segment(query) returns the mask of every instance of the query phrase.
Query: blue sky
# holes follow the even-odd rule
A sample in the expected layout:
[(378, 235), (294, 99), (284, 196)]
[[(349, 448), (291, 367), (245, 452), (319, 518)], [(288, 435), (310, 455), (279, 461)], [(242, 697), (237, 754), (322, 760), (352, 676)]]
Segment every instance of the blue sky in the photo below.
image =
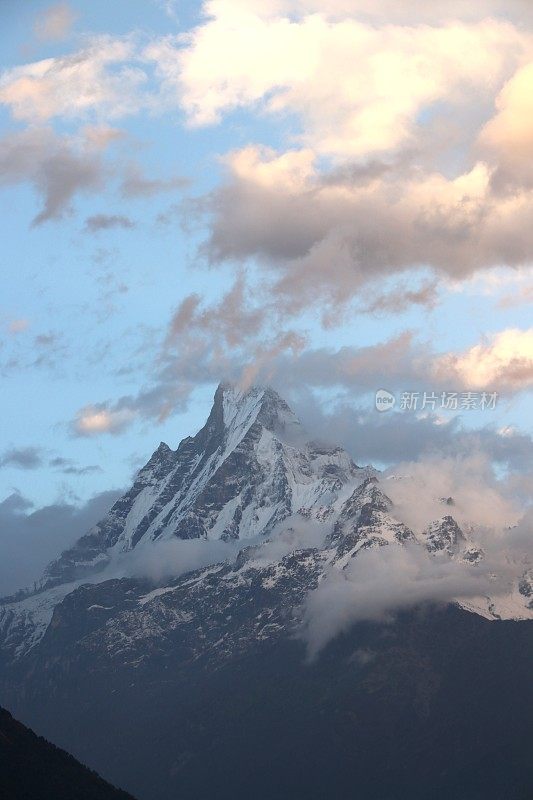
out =
[[(209, 3), (121, 2), (17, 3), (5, 0), (0, 87), (0, 204), (2, 291), (0, 299), (1, 438), (0, 501), (17, 491), (37, 506), (60, 502), (84, 503), (95, 493), (125, 486), (162, 439), (172, 446), (204, 424), (218, 380), (251, 374), (278, 387), (305, 416), (312, 395), (323, 404), (313, 423), (334, 436), (336, 413), (348, 404), (376, 438), (359, 456), (356, 437), (351, 446), (355, 459), (387, 465), (392, 460), (374, 404), (374, 390), (498, 391), (497, 410), (462, 413), (462, 428), (490, 430), (489, 458), (505, 444), (505, 470), (525, 469), (512, 455), (531, 434), (533, 358), (531, 323), (532, 277), (528, 209), (533, 189), (523, 167), (533, 147), (533, 130), (516, 124), (526, 118), (528, 66), (533, 58), (533, 37), (515, 13), (518, 4), (488, 3), (477, 16), (457, 2), (453, 23), (427, 11), (423, 19), (400, 18), (387, 2), (330, 3), (327, 13), (315, 2), (220, 1)], [(420, 456), (433, 446), (420, 419)], [(86, 77), (65, 65), (66, 56), (78, 61)], [(436, 414), (433, 425), (442, 425), (450, 416)], [(452, 428), (445, 446), (454, 449)], [(463, 59), (466, 44), (474, 53)]]

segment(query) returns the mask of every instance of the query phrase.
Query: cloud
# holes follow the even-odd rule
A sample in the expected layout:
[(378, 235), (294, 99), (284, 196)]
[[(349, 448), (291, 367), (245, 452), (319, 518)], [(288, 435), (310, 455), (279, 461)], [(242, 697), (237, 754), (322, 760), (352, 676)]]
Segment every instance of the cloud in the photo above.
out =
[[(413, 165), (386, 173), (363, 184), (323, 184), (314, 156), (306, 150), (280, 154), (268, 149), (251, 146), (227, 156), (228, 178), (196, 207), (198, 215), (205, 214), (210, 227), (203, 251), (212, 264), (235, 260), (244, 262), (254, 257), (263, 268), (266, 291), (288, 316), (316, 305), (336, 313), (378, 281), (404, 273), (430, 269), (437, 278), (460, 282), (477, 272), (505, 265), (527, 268), (533, 255), (533, 237), (527, 220), (533, 208), (533, 194), (522, 190), (511, 196), (495, 198), (491, 183), (492, 167), (481, 161), (452, 179), (437, 171), (422, 171)], [(411, 299), (419, 302), (425, 298), (414, 294)]]
[(52, 5), (39, 14), (35, 22), (34, 28), (37, 38), (43, 41), (60, 41), (67, 37), (75, 20), (76, 15), (67, 3), (63, 2)]
[[(485, 555), (476, 565), (429, 554), (421, 545), (407, 543), (360, 550), (343, 569), (331, 567), (315, 591), (310, 592), (301, 609), (304, 625), (302, 634), (307, 643), (310, 657), (314, 658), (329, 641), (361, 620), (391, 621), (399, 611), (427, 604), (439, 604), (472, 598), (505, 596), (516, 584), (533, 560), (533, 519), (531, 506), (525, 510), (520, 496), (510, 491), (509, 481), (496, 478), (488, 458), (480, 452), (445, 458), (435, 455), (415, 462), (399, 464), (381, 478), (382, 487), (393, 503), (393, 514), (416, 533), (421, 533), (429, 523), (450, 513)], [(453, 497), (453, 508), (443, 511), (442, 497)]]
[[(429, 268), (435, 273), (422, 290), (375, 298), (366, 306), (372, 313), (404, 311), (411, 303), (432, 307), (439, 278), (463, 281), (476, 272), (505, 264), (525, 268), (533, 256), (533, 240), (528, 222), (533, 208), (526, 163), (518, 160), (513, 174), (505, 158), (517, 159), (529, 142), (527, 106), (533, 38), (520, 23), (524, 6), (512, 5), (513, 13), (496, 1), (481, 13), (460, 2), (453, 5), (457, 10), (396, 9), (392, 3), (335, 3), (326, 11), (309, 2), (245, 3), (215, 0), (204, 5), (205, 19), (185, 35), (154, 41), (146, 50), (146, 57), (153, 60), (167, 102), (180, 102), (194, 125), (212, 125), (239, 108), (271, 117), (293, 147), (276, 152), (256, 143), (225, 156), (227, 180), (196, 204), (197, 213), (204, 212), (210, 231), (202, 252), (213, 263), (256, 259), (263, 265), (266, 289), (288, 316), (320, 303), (328, 321), (356, 298), (364, 306), (363, 291), (378, 279)], [(508, 192), (500, 193), (504, 174)], [(507, 12), (516, 24), (501, 18)]]
[[(143, 541), (131, 551), (116, 554), (106, 570), (110, 576), (128, 576), (147, 578), (158, 584), (190, 571), (213, 564), (225, 561), (233, 562), (243, 545), (242, 541), (231, 541), (196, 539), (182, 540), (174, 538), (168, 540)], [(298, 549), (322, 546), (328, 530), (326, 525), (303, 520), (298, 515), (286, 519), (273, 530), (270, 539), (266, 541), (260, 537), (246, 542), (246, 546), (255, 547), (252, 560), (267, 564), (276, 563), (285, 556)]]
[(29, 446), (27, 447), (15, 447), (5, 450), (0, 457), (0, 468), (8, 466), (28, 470), (40, 468), (43, 464), (42, 450), (39, 447)]
[[(89, 406), (78, 413), (72, 428), (80, 436), (112, 431), (120, 433), (137, 419), (163, 420), (186, 407), (194, 387), (226, 379), (249, 385), (254, 382), (273, 385), (296, 404), (308, 389), (340, 393), (351, 400), (328, 422), (322, 419), (323, 427), (333, 429), (335, 425), (343, 425), (343, 435), (351, 440), (350, 427), (357, 430), (364, 445), (363, 452), (375, 456), (387, 439), (390, 443), (380, 454), (379, 461), (401, 456), (402, 445), (408, 453), (426, 446), (446, 446), (461, 433), (461, 442), (468, 447), (473, 441), (451, 423), (447, 428), (435, 414), (425, 421), (408, 421), (406, 413), (400, 421), (395, 414), (386, 420), (373, 412), (373, 394), (381, 387), (398, 393), (417, 391), (422, 399), (423, 393), (457, 392), (457, 413), (461, 413), (461, 392), (481, 391), (490, 400), (489, 386), (484, 386), (482, 380), (471, 382), (471, 369), (450, 369), (449, 364), (462, 363), (463, 353), (435, 353), (429, 344), (417, 338), (414, 332), (407, 330), (385, 341), (366, 346), (345, 346), (338, 349), (323, 347), (313, 348), (295, 319), (292, 327), (286, 327), (283, 309), (248, 284), (243, 273), (238, 273), (233, 285), (220, 300), (208, 305), (197, 292), (186, 296), (173, 313), (153, 366), (148, 386), (135, 394)], [(511, 456), (512, 445), (516, 447), (516, 462), (523, 459), (527, 441), (516, 434), (505, 439), (487, 426), (477, 433), (503, 463)], [(524, 389), (523, 383), (504, 381), (502, 372), (496, 392), (499, 397)], [(376, 447), (357, 423), (358, 418), (364, 419), (375, 436)], [(432, 296), (433, 286), (423, 286), (421, 292)], [(309, 416), (309, 406), (303, 403), (304, 415)], [(478, 344), (469, 349), (477, 354)], [(500, 334), (494, 334), (494, 340), (499, 342)], [(382, 307), (388, 308), (386, 295)], [(344, 425), (342, 419), (353, 420)]]
[(147, 47), (147, 57), (155, 60), (162, 83), (179, 95), (182, 104), (193, 123), (205, 125), (219, 121), (221, 116), (241, 107), (257, 108), (271, 115), (298, 114), (302, 120), (302, 139), (320, 153), (357, 156), (389, 151), (415, 140), (421, 111), (441, 101), (459, 105), (475, 93), (488, 95), (504, 76), (510, 60), (516, 60), (528, 42), (527, 35), (505, 22), (489, 18), (469, 24), (454, 21), (431, 26), (415, 25), (366, 24), (357, 18), (357, 9), (346, 9), (342, 19), (329, 19), (322, 13), (308, 14), (302, 7), (291, 17), (284, 14), (285, 8), (263, 4), (250, 7), (239, 2), (214, 0), (204, 6), (208, 19), (179, 39), (163, 39)]
[[(269, 115), (280, 132), (279, 153), (255, 143), (226, 156), (227, 181), (195, 204), (206, 215), (211, 229), (202, 252), (213, 262), (256, 259), (264, 266), (265, 290), (287, 315), (313, 306), (322, 297), (324, 319), (331, 320), (356, 297), (363, 308), (362, 290), (377, 279), (423, 269), (436, 273), (418, 289), (402, 288), (397, 296), (373, 296), (366, 307), (373, 313), (396, 313), (413, 304), (429, 307), (436, 302), (436, 279), (464, 280), (477, 271), (505, 264), (523, 268), (533, 256), (533, 238), (529, 224), (533, 203), (525, 160), (511, 164), (528, 145), (527, 109), (533, 39), (521, 23), (524, 6), (491, 2), (482, 12), (458, 1), (444, 11), (395, 7), (395, 3), (335, 2), (326, 11), (313, 2), (241, 2), (237, 0), (212, 0), (204, 5), (202, 22), (183, 35), (154, 37), (147, 44), (138, 35), (90, 37), (78, 52), (6, 70), (0, 80), (0, 97), (16, 118), (35, 123), (58, 117), (108, 119), (145, 110), (163, 112), (180, 107), (192, 124), (211, 125), (237, 109)], [(144, 197), (182, 187), (183, 178), (148, 178), (135, 165), (122, 180), (121, 191), (124, 197)], [(89, 190), (94, 178), (83, 171), (57, 205), (45, 210), (43, 219), (61, 215), (75, 191)], [(25, 178), (37, 183), (34, 170)]]
[(115, 215), (97, 214), (87, 218), (85, 222), (85, 227), (88, 232), (92, 233), (96, 233), (102, 230), (107, 230), (115, 228), (128, 229), (132, 229), (136, 226), (129, 218), (123, 215)]
[(170, 18), (175, 21), (179, 20), (178, 19), (177, 10), (176, 8), (177, 4), (177, 0), (155, 0), (157, 6)]
[(79, 410), (72, 424), (72, 430), (75, 435), (84, 437), (88, 437), (104, 433), (108, 433), (117, 434), (124, 430), (133, 420), (135, 416), (134, 411), (127, 408), (115, 408), (114, 410), (106, 407), (106, 404), (99, 404), (95, 405), (88, 405)]
[(97, 465), (78, 466), (72, 459), (61, 457), (54, 457), (48, 461), (49, 466), (67, 475), (84, 476), (82, 475), (92, 474), (103, 471), (101, 467)]
[(33, 220), (34, 225), (62, 217), (67, 213), (75, 194), (102, 191), (106, 170), (99, 151), (88, 145), (87, 141), (68, 137), (60, 137), (47, 128), (29, 128), (23, 131), (6, 135), (0, 142), (0, 185), (7, 185), (25, 182), (30, 182), (41, 197), (43, 205), (41, 210)]
[(485, 0), (482, 7), (472, 3), (468, 0), (450, 0), (445, 4), (428, 4), (422, 0), (412, 0), (408, 3), (399, 3), (395, 0), (330, 0), (325, 10), (323, 0), (230, 0), (229, 7), (242, 10), (247, 8), (256, 13), (267, 16), (296, 15), (319, 13), (325, 14), (332, 19), (342, 18), (349, 16), (371, 21), (375, 24), (426, 24), (433, 25), (457, 19), (472, 20), (484, 19), (492, 16), (521, 23), (533, 19), (533, 12), (527, 0)]
[(7, 106), (15, 119), (33, 123), (44, 123), (55, 117), (70, 118), (84, 118), (93, 114), (100, 118), (111, 119), (137, 112), (142, 107), (141, 90), (147, 79), (146, 73), (140, 68), (128, 63), (134, 56), (136, 49), (133, 37), (118, 38), (102, 35), (88, 39), (86, 47), (78, 52), (7, 69), (0, 75), (0, 102)]
[(430, 310), (437, 305), (438, 297), (438, 288), (436, 280), (430, 280), (421, 283), (417, 288), (409, 288), (399, 283), (389, 292), (376, 292), (375, 299), (367, 299), (365, 305), (361, 298), (362, 305), (361, 310), (366, 313), (377, 315), (384, 315), (401, 313), (414, 305)]
[(182, 189), (189, 185), (190, 181), (186, 178), (178, 176), (165, 179), (157, 179), (149, 178), (142, 174), (138, 167), (132, 166), (128, 170), (126, 175), (121, 184), (121, 192), (124, 197), (129, 198), (136, 198), (151, 197), (160, 193)]
[[(271, 380), (288, 390), (297, 390), (299, 386), (321, 388), (334, 387), (349, 390), (352, 396), (385, 388), (396, 392), (415, 391), (431, 393), (478, 391), (479, 398), (484, 390), (488, 396), (493, 389), (500, 395), (509, 395), (528, 388), (531, 382), (531, 360), (533, 356), (531, 332), (517, 329), (510, 329), (493, 334), (486, 343), (475, 344), (462, 353), (435, 353), (429, 344), (416, 337), (414, 332), (407, 330), (387, 340), (366, 346), (345, 346), (338, 349), (308, 347), (302, 352), (279, 352), (257, 372), (261, 382)], [(461, 399), (458, 393), (457, 410), (461, 409)], [(423, 410), (421, 401), (417, 410)]]
[(216, 563), (234, 559), (243, 543), (232, 542), (228, 543), (219, 540), (209, 540), (199, 539), (183, 540), (173, 539), (164, 541), (146, 542), (142, 543), (132, 551), (117, 556), (109, 566), (109, 573), (115, 577), (119, 575), (147, 578), (156, 583), (160, 584), (187, 572)]
[(309, 520), (305, 520), (299, 515), (295, 515), (286, 518), (272, 530), (267, 541), (261, 540), (253, 541), (254, 545), (259, 545), (253, 553), (253, 561), (269, 564), (278, 562), (286, 556), (297, 550), (312, 548), (321, 548), (324, 544), (327, 535), (330, 531), (327, 524)]
[(58, 456), (45, 460), (45, 452), (42, 448), (34, 446), (27, 446), (25, 447), (14, 447), (6, 449), (0, 456), (0, 468), (5, 467), (9, 467), (27, 470), (31, 470), (40, 469), (46, 466), (56, 469), (64, 474), (75, 475), (84, 475), (102, 471), (100, 467), (95, 465), (79, 466), (74, 460)]
[(193, 294), (184, 298), (171, 318), (167, 339), (167, 345), (173, 343), (180, 343), (184, 334), (189, 334), (193, 329), (197, 335), (208, 334), (216, 338), (221, 337), (230, 347), (238, 345), (242, 340), (259, 334), (265, 321), (265, 313), (263, 309), (250, 307), (244, 278), (241, 274), (236, 280), (233, 286), (218, 305), (201, 309), (202, 299), (199, 294)]
[(39, 334), (34, 338), (34, 342), (37, 347), (50, 348), (56, 348), (58, 341), (58, 335), (52, 332), (45, 334)]
[(303, 636), (307, 641), (309, 658), (314, 658), (327, 643), (341, 633), (346, 631), (357, 621), (390, 621), (399, 610), (412, 608), (429, 603), (448, 603), (459, 597), (464, 598), (482, 596), (506, 586), (492, 577), (487, 569), (432, 557), (419, 547), (405, 544), (401, 546), (393, 545), (363, 551), (342, 570), (333, 568), (315, 591), (310, 593), (306, 601), (303, 614), (304, 627)]
[(461, 354), (448, 354), (436, 359), (434, 370), (440, 381), (449, 381), (458, 385), (469, 386), (473, 389), (492, 389), (501, 392), (522, 390), (533, 387), (533, 328), (524, 331), (516, 328), (502, 331), (492, 336), (488, 342), (476, 345)]
[(438, 498), (452, 497), (454, 501), (453, 516), (460, 525), (502, 529), (518, 522), (525, 510), (509, 490), (505, 480), (496, 478), (492, 462), (487, 454), (473, 448), (470, 452), (458, 449), (454, 454), (443, 455), (437, 452), (423, 455), (416, 461), (401, 461), (390, 468), (384, 489), (393, 502), (395, 515), (413, 530), (420, 532), (433, 520), (444, 515)]
[(461, 417), (452, 418), (444, 424), (441, 418), (435, 414), (420, 415), (404, 412), (379, 413), (369, 406), (372, 400), (364, 404), (350, 393), (350, 400), (340, 400), (325, 411), (309, 389), (305, 390), (300, 389), (289, 394), (292, 405), (305, 426), (316, 437), (335, 443), (341, 443), (359, 465), (371, 463), (388, 465), (417, 460), (437, 454), (450, 459), (465, 457), (475, 453), (483, 454), (493, 462), (506, 469), (523, 473), (530, 468), (533, 451), (533, 440), (530, 434), (517, 431), (497, 431), (494, 425), (481, 425), (475, 428), (466, 425)]
[(60, 552), (69, 547), (103, 517), (122, 493), (117, 491), (108, 491), (96, 495), (81, 506), (60, 502), (34, 510), (31, 502), (16, 492), (0, 503), (0, 596), (4, 596), (28, 585), (40, 578), (45, 567)]
[[(71, 432), (76, 436), (94, 436), (105, 433), (121, 433), (130, 425), (140, 419), (163, 421), (173, 414), (185, 409), (195, 387), (200, 384), (217, 383), (223, 376), (237, 379), (242, 376), (242, 365), (249, 362), (243, 359), (243, 352), (248, 346), (248, 356), (252, 346), (256, 363), (267, 362), (283, 349), (291, 349), (299, 343), (283, 334), (273, 337), (263, 336), (263, 328), (266, 318), (264, 309), (248, 307), (249, 295), (243, 278), (238, 276), (236, 282), (214, 306), (205, 306), (198, 294), (188, 295), (182, 300), (172, 316), (153, 368), (150, 383), (135, 394), (86, 406), (79, 410), (71, 424)], [(263, 339), (263, 347), (258, 343), (256, 339)]]
[[(481, 13), (470, 15), (460, 6), (467, 22), (451, 21), (449, 15), (429, 14), (429, 25), (420, 25), (421, 11), (394, 23), (394, 14), (369, 21), (357, 4), (346, 4), (329, 14), (308, 4), (282, 3), (245, 4), (226, 0), (213, 0), (203, 4), (203, 21), (183, 35), (155, 37), (144, 46), (138, 36), (91, 36), (80, 51), (6, 70), (0, 82), (0, 100), (7, 104), (16, 118), (36, 122), (56, 116), (74, 117), (94, 112), (109, 117), (135, 113), (146, 107), (162, 111), (180, 106), (194, 124), (212, 124), (236, 108), (258, 109), (274, 116), (296, 114), (300, 121), (300, 138), (317, 152), (347, 156), (382, 152), (416, 141), (421, 131), (427, 135), (428, 126), (420, 123), (421, 112), (442, 102), (461, 108), (470, 100), (478, 102), (499, 90), (532, 42), (519, 27)], [(156, 90), (146, 91), (154, 69)]]
[(498, 307), (502, 309), (511, 308), (522, 305), (529, 305), (533, 304), (533, 285), (525, 286), (515, 292), (502, 295), (498, 301)]
[(495, 99), (496, 113), (481, 130), (479, 139), (480, 143), (496, 161), (498, 166), (491, 180), (496, 189), (502, 190), (509, 189), (514, 190), (517, 185), (531, 188), (533, 184), (533, 169), (531, 168), (530, 155), (533, 144), (533, 103), (531, 89), (533, 82), (533, 61), (520, 67), (503, 88)]

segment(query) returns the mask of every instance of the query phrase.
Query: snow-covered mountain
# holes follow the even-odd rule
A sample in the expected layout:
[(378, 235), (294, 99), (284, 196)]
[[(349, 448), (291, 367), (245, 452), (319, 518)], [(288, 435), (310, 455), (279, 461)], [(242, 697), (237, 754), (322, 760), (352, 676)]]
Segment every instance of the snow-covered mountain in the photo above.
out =
[(46, 588), (103, 570), (118, 553), (129, 551), (148, 542), (176, 537), (180, 539), (202, 538), (228, 540), (244, 540), (267, 535), (282, 521), (293, 513), (314, 511), (323, 506), (331, 506), (345, 487), (364, 474), (341, 447), (324, 447), (307, 440), (301, 425), (285, 402), (271, 388), (255, 387), (246, 392), (226, 383), (217, 389), (212, 410), (206, 423), (196, 436), (185, 438), (174, 452), (162, 442), (144, 468), (140, 470), (132, 487), (113, 507), (107, 517), (47, 568), (42, 584)]
[[(308, 686), (303, 639), (307, 601), (317, 591), (353, 579), (353, 567), (369, 554), (412, 553), (426, 565), (453, 565), (473, 571), (481, 569), (485, 558), (473, 528), (457, 524), (452, 497), (442, 499), (442, 515), (423, 530), (413, 530), (403, 522), (377, 469), (357, 466), (342, 448), (312, 441), (284, 401), (271, 388), (255, 387), (245, 391), (225, 383), (218, 388), (206, 426), (172, 450), (162, 442), (129, 489), (104, 519), (48, 567), (37, 591), (6, 599), (0, 607), (0, 702), (10, 705), (17, 715), (141, 797), (158, 798), (211, 796), (212, 791), (223, 797), (227, 776), (198, 794), (199, 767), (192, 768), (200, 753), (234, 767), (227, 791), (235, 784), (239, 751), (253, 746), (247, 740), (233, 746), (223, 731), (236, 707), (246, 716), (247, 701), (268, 687), (269, 697), (290, 705), (298, 734), (309, 724), (308, 713), (344, 664), (367, 665), (382, 648), (385, 674), (398, 659), (402, 674), (406, 635), (413, 640), (407, 668), (417, 676), (412, 688), (417, 709), (419, 683), (430, 697), (455, 669), (449, 636), (465, 642), (480, 637), (480, 653), (510, 653), (520, 646), (520, 635), (529, 643), (533, 611), (533, 576), (523, 564), (513, 580), (479, 596), (456, 597), (450, 617), (438, 616), (427, 625), (418, 618), (391, 634), (359, 632), (340, 662), (332, 663), (317, 685)], [(156, 581), (141, 569), (143, 562), (181, 542), (180, 547), (202, 542), (220, 556), (204, 566)], [(212, 708), (220, 708), (217, 756), (209, 749)], [(382, 712), (387, 726), (403, 725), (404, 711), (389, 720), (389, 699)], [(280, 689), (286, 672), (298, 677), (290, 689)], [(337, 703), (324, 699), (325, 714), (338, 714)], [(140, 719), (158, 734), (147, 743)], [(458, 698), (462, 704), (476, 698), (465, 688)], [(98, 732), (108, 727), (116, 733), (103, 742)], [(367, 695), (363, 691), (360, 719), (371, 720), (364, 708)], [(426, 675), (426, 661), (440, 678)], [(253, 780), (243, 777), (248, 797)], [(472, 669), (481, 669), (473, 652)], [(311, 784), (304, 796), (313, 797)], [(261, 757), (252, 747), (252, 759)]]
[[(196, 539), (236, 543), (230, 561), (186, 575), (146, 594), (141, 584), (137, 609), (129, 609), (129, 626), (149, 634), (161, 626), (146, 617), (163, 602), (178, 625), (184, 612), (182, 603), (172, 605), (181, 584), (198, 598), (185, 615), (194, 634), (196, 613), (213, 590), (214, 580), (238, 587), (254, 573), (271, 589), (281, 580), (285, 590), (279, 595), (281, 616), (285, 619), (327, 575), (331, 566), (343, 571), (360, 552), (385, 545), (415, 545), (433, 555), (472, 564), (482, 560), (483, 553), (447, 512), (422, 531), (412, 531), (395, 516), (395, 509), (372, 467), (358, 467), (343, 448), (313, 442), (284, 400), (270, 387), (253, 387), (246, 391), (229, 384), (219, 385), (207, 423), (194, 437), (185, 438), (174, 452), (162, 442), (138, 474), (130, 490), (116, 502), (106, 517), (47, 568), (37, 592), (7, 600), (0, 608), (0, 648), (13, 659), (27, 654), (43, 638), (58, 604), (70, 602), (68, 596), (90, 582), (84, 592), (96, 597), (113, 578), (120, 587), (128, 555), (135, 551), (137, 566), (160, 542)], [(466, 609), (490, 619), (533, 619), (531, 573), (520, 573), (510, 591), (502, 596), (458, 599)], [(306, 539), (303, 546), (294, 530), (315, 525), (322, 531), (312, 548)], [(449, 497), (444, 504), (448, 513), (454, 507)], [(134, 634), (136, 645), (143, 634)]]

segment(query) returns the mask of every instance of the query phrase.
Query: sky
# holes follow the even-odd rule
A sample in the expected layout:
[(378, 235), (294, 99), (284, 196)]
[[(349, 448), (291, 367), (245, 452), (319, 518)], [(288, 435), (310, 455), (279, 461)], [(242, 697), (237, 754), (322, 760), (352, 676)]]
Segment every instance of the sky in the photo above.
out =
[[(2, 291), (0, 295), (0, 516), (3, 536), (34, 543), (44, 513), (54, 547), (72, 537), (112, 500), (163, 439), (173, 448), (203, 425), (220, 379), (273, 384), (293, 406), (314, 434), (345, 444), (357, 463), (384, 466), (441, 455), (461, 459), (478, 453), (526, 504), (532, 483), (533, 287), (533, 10), (526, 0), (429, 3), (386, 0), (215, 0), (205, 3), (140, 0), (50, 2), (1, 0), (0, 91), (0, 218)], [(394, 395), (394, 408), (379, 412), (374, 401), (378, 389)]]

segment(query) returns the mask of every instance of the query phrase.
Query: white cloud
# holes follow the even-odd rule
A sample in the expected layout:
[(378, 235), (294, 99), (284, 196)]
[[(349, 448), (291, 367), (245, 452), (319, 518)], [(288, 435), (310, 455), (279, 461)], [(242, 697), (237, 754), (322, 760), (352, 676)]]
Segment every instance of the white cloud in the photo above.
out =
[(481, 134), (482, 140), (488, 145), (504, 151), (509, 149), (513, 157), (523, 158), (530, 154), (533, 143), (533, 99), (531, 89), (533, 82), (533, 63), (528, 63), (521, 67), (516, 72), (505, 85), (497, 97), (495, 103), (497, 113), (485, 126)]
[(289, 16), (279, 4), (229, 2), (225, 0), (213, 0), (205, 4), (207, 20), (183, 36), (152, 43), (145, 55), (155, 61), (163, 85), (178, 98), (194, 124), (211, 124), (238, 107), (255, 107), (274, 114), (298, 114), (302, 118), (303, 138), (318, 152), (343, 156), (367, 156), (371, 153), (387, 151), (416, 142), (420, 111), (440, 101), (459, 106), (475, 94), (490, 97), (531, 42), (527, 34), (499, 19), (486, 19), (468, 24), (457, 22), (435, 25), (368, 24), (359, 20), (357, 5), (347, 8), (341, 18), (332, 20), (320, 13), (306, 14), (304, 8)]
[[(481, 450), (473, 449), (471, 453), (446, 456), (436, 455), (424, 455), (417, 461), (396, 463), (386, 474), (391, 477), (386, 481), (385, 491), (395, 504), (395, 513), (411, 529), (420, 532), (433, 520), (443, 515), (443, 507), (439, 499), (453, 497), (454, 507), (449, 511), (459, 524), (472, 525), (488, 528), (501, 528), (516, 523), (523, 513), (523, 507), (508, 490), (506, 483), (495, 478), (490, 458)], [(394, 476), (403, 476), (399, 480)]]
[(496, 583), (491, 578), (487, 570), (451, 561), (433, 558), (418, 546), (394, 545), (363, 551), (343, 570), (332, 568), (316, 590), (309, 594), (304, 606), (304, 635), (307, 642), (309, 655), (312, 659), (331, 640), (359, 620), (389, 621), (396, 612), (426, 603), (448, 603), (459, 597), (479, 597), (496, 588)]
[(114, 410), (101, 406), (88, 405), (81, 409), (77, 414), (73, 424), (73, 431), (78, 435), (87, 437), (97, 435), (104, 433), (118, 433), (125, 429), (134, 419), (136, 415), (134, 411), (126, 408)]
[(170, 540), (159, 540), (147, 542), (143, 542), (132, 551), (118, 555), (110, 564), (108, 568), (108, 574), (113, 577), (121, 575), (147, 578), (156, 583), (160, 584), (187, 572), (216, 563), (235, 558), (242, 543), (231, 542), (227, 543), (220, 540), (211, 540), (199, 539), (181, 540), (174, 538)]
[(523, 330), (514, 328), (505, 330), (493, 335), (487, 342), (477, 344), (460, 354), (447, 354), (436, 359), (433, 372), (441, 383), (449, 381), (451, 385), (456, 384), (474, 389), (490, 389), (502, 392), (523, 390), (533, 386), (533, 329)]
[(85, 48), (73, 54), (55, 57), (5, 70), (0, 77), (0, 102), (8, 106), (15, 119), (43, 123), (57, 116), (68, 118), (84, 117), (92, 113), (103, 119), (115, 118), (138, 111), (141, 106), (140, 91), (147, 78), (145, 71), (129, 62), (135, 57), (135, 43), (133, 37), (118, 39), (103, 35), (89, 40)]

